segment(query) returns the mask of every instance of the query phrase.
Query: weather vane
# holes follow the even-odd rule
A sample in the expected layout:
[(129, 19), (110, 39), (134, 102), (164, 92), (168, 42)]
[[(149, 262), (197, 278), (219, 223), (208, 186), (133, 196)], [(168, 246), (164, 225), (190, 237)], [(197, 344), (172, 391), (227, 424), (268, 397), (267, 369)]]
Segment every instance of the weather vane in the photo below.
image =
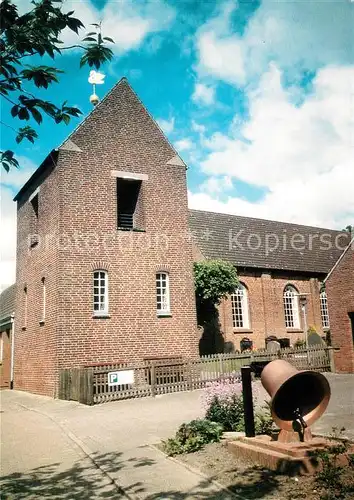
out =
[(96, 94), (96, 85), (99, 85), (104, 83), (104, 81), (105, 75), (96, 71), (92, 70), (89, 75), (88, 82), (93, 85), (93, 93), (90, 97), (90, 102), (95, 106), (99, 103), (99, 98)]

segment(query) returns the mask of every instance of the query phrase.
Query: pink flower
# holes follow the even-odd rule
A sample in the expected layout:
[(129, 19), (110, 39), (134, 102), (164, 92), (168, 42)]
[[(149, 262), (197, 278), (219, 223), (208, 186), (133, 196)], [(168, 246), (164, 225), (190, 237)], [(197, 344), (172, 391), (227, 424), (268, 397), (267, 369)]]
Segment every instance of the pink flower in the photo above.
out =
[[(204, 391), (202, 395), (202, 401), (203, 407), (207, 410), (210, 406), (213, 400), (217, 397), (220, 402), (225, 403), (231, 402), (234, 397), (242, 397), (242, 386), (240, 374), (236, 373), (219, 381), (212, 382), (208, 382)], [(252, 384), (253, 395), (254, 403), (256, 404), (259, 398), (260, 394), (259, 388), (256, 384)]]

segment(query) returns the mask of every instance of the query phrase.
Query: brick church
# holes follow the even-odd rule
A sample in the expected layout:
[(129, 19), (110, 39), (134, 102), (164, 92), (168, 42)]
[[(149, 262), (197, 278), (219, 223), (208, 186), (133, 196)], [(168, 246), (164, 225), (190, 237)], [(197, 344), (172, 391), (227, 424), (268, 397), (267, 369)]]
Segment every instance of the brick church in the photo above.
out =
[[(225, 350), (240, 350), (242, 339), (249, 339), (255, 349), (264, 347), (266, 338), (270, 336), (289, 340), (290, 345), (303, 339), (306, 326), (313, 326), (322, 337), (330, 326), (326, 293), (321, 285), (349, 242), (347, 233), (298, 225), (187, 209), (186, 166), (124, 77), (59, 147), (51, 152), (15, 197), (17, 204), (17, 266), (16, 285), (3, 292), (1, 300), (4, 307), (0, 315), (2, 357), (6, 350), (2, 367), (3, 385), (51, 396), (57, 396), (59, 370), (66, 368), (94, 364), (177, 356), (197, 357), (203, 332), (197, 326), (193, 276), (193, 261), (215, 258), (227, 260), (236, 266), (240, 281), (239, 288), (219, 306), (219, 326)], [(300, 235), (302, 243), (295, 248), (290, 243)], [(305, 315), (300, 305), (300, 297), (306, 297)]]

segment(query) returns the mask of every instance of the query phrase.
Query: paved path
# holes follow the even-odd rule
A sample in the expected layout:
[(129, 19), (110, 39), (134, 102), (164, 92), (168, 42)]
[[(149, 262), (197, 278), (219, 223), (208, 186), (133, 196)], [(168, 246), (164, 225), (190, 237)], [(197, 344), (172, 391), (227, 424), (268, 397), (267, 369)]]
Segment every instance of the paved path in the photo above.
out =
[[(25, 499), (70, 499), (128, 498), (149, 500), (160, 499), (178, 500), (205, 499), (226, 500), (236, 497), (219, 486), (194, 471), (186, 469), (182, 464), (167, 458), (152, 445), (171, 436), (181, 423), (203, 415), (200, 391), (116, 402), (89, 407), (73, 402), (66, 402), (15, 391), (3, 391), (1, 395), (2, 403), (2, 447), (1, 451), (3, 484), (2, 498)], [(333, 395), (328, 411), (318, 424), (316, 430), (320, 432), (330, 432), (333, 425), (346, 427), (346, 436), (354, 438), (354, 376), (329, 374)]]

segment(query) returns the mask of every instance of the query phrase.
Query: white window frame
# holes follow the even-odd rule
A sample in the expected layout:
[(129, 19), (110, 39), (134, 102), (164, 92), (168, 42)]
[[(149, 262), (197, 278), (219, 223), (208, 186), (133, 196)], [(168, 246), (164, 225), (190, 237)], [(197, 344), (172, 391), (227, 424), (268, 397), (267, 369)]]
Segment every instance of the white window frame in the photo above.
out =
[(330, 323), (328, 309), (328, 303), (326, 291), (322, 291), (320, 294), (320, 306), (321, 316), (322, 328), (325, 329), (329, 329), (330, 327)]
[(158, 316), (165, 316), (171, 314), (170, 303), (170, 284), (169, 273), (162, 271), (156, 272), (156, 310)]
[(299, 301), (299, 294), (295, 287), (291, 285), (287, 285), (284, 290), (283, 297), (284, 314), (285, 318), (285, 324), (286, 328), (292, 329), (290, 328), (300, 329)]
[(233, 326), (234, 329), (250, 329), (249, 315), (249, 311), (248, 296), (247, 288), (241, 283), (239, 283), (231, 297), (232, 316)]
[(93, 272), (93, 312), (94, 316), (106, 316), (108, 313), (108, 272), (103, 269), (98, 269)]

